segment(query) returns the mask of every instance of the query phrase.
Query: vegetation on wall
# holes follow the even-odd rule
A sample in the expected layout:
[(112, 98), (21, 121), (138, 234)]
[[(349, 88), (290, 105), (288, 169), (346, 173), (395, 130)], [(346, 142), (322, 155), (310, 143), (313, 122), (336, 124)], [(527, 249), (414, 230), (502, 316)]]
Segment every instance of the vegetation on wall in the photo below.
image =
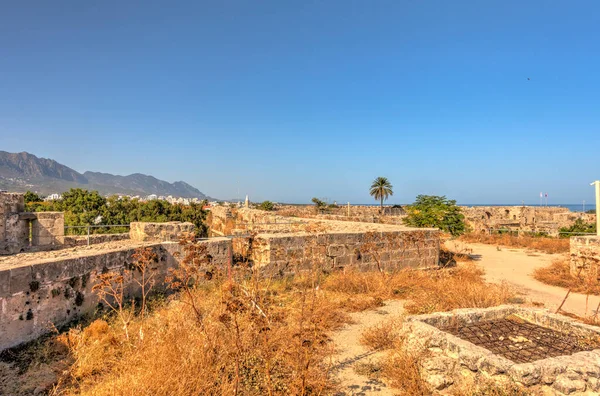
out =
[(589, 234), (596, 233), (596, 223), (587, 223), (582, 220), (584, 219), (577, 219), (574, 224), (569, 227), (561, 227), (559, 230), (561, 238), (568, 238), (575, 235), (582, 234)]
[[(61, 199), (52, 201), (42, 202), (37, 196), (37, 201), (29, 201), (26, 205), (28, 211), (59, 211), (65, 213), (65, 226), (110, 225), (127, 225), (131, 222), (140, 221), (158, 222), (177, 221), (185, 221), (193, 223), (197, 228), (200, 235), (205, 235), (206, 229), (204, 222), (207, 213), (202, 209), (202, 204), (190, 203), (190, 205), (174, 204), (161, 200), (142, 201), (125, 197), (112, 196), (107, 198), (103, 197), (96, 191), (90, 191), (77, 188), (64, 193)], [(93, 233), (116, 233), (128, 231), (125, 227), (99, 227), (91, 229)], [(69, 228), (67, 234), (82, 234), (88, 231), (84, 228)]]
[(450, 200), (443, 196), (418, 195), (414, 203), (406, 207), (408, 216), (403, 220), (406, 225), (416, 227), (435, 227), (454, 236), (460, 235), (466, 232), (465, 218), (460, 209), (456, 204), (456, 200)]

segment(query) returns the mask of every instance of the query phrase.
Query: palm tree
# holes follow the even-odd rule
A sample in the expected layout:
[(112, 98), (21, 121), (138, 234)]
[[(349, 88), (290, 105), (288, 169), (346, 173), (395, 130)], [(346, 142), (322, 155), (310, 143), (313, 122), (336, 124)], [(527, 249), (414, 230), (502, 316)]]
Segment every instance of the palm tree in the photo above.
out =
[(389, 196), (393, 195), (393, 187), (387, 178), (383, 177), (377, 177), (373, 182), (370, 188), (370, 195), (373, 196), (375, 200), (380, 200), (381, 208), (381, 213), (383, 213), (383, 201), (388, 199)]

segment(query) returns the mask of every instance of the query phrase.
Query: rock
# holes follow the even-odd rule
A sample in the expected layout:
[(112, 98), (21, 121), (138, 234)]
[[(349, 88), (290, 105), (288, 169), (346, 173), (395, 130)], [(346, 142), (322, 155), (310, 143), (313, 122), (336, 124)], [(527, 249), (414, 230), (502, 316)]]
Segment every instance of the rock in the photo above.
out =
[(459, 353), (459, 358), (461, 363), (467, 367), (472, 371), (478, 371), (480, 364), (486, 356), (474, 351), (469, 348), (462, 348)]
[(530, 363), (524, 364), (518, 364), (514, 365), (510, 368), (508, 372), (511, 377), (515, 382), (520, 383), (526, 386), (531, 386), (536, 384), (540, 382), (541, 376), (541, 372), (540, 368), (535, 365)]
[(547, 359), (540, 363), (541, 375), (541, 381), (546, 384), (551, 384), (555, 381), (557, 376), (565, 372), (566, 370), (565, 363), (560, 361), (556, 359)]
[(439, 391), (444, 389), (453, 384), (454, 382), (453, 378), (449, 376), (438, 374), (435, 375), (427, 376), (423, 379), (431, 386), (431, 388)]
[(513, 364), (513, 363), (504, 358), (500, 357), (496, 355), (486, 355), (479, 363), (479, 370), (485, 372), (491, 376), (499, 375), (506, 373)]
[(585, 381), (578, 379), (571, 379), (566, 375), (562, 374), (557, 377), (553, 385), (554, 389), (567, 395), (571, 394), (575, 392), (581, 392), (585, 391), (586, 387)]
[(435, 357), (424, 360), (422, 364), (422, 368), (428, 373), (436, 373), (434, 374), (443, 373), (450, 373), (454, 370), (455, 364), (455, 360), (448, 357), (442, 356), (438, 356), (440, 357)]
[(587, 382), (587, 386), (589, 390), (596, 392), (600, 391), (600, 380), (596, 378), (590, 377), (592, 378), (588, 378)]

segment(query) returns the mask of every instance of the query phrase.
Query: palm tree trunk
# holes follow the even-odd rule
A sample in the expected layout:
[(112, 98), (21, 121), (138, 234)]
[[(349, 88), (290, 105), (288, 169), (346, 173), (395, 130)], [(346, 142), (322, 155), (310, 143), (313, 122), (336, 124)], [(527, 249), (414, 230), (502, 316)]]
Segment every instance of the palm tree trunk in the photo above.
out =
[(383, 215), (383, 196), (381, 196), (380, 201), (380, 214)]

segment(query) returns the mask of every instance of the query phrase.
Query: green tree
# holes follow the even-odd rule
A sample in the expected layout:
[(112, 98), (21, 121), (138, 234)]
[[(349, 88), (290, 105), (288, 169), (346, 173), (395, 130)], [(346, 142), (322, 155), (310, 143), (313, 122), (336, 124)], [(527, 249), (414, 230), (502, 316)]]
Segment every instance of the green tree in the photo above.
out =
[(258, 209), (266, 211), (273, 211), (275, 207), (273, 203), (273, 202), (266, 200), (267, 201), (263, 201), (258, 207)]
[(381, 209), (380, 209), (383, 214), (383, 201), (388, 199), (388, 197), (393, 195), (393, 187), (387, 178), (383, 177), (377, 177), (373, 182), (370, 188), (370, 195), (374, 197), (374, 199), (380, 201)]
[[(35, 211), (61, 211), (65, 213), (65, 226), (109, 225), (126, 225), (135, 221), (161, 222), (172, 221), (187, 221), (196, 225), (199, 236), (205, 236), (207, 228), (204, 223), (206, 215), (202, 203), (193, 203), (189, 205), (171, 204), (167, 201), (155, 200), (144, 202), (126, 197), (112, 196), (108, 198), (104, 198), (95, 191), (90, 191), (79, 189), (73, 189), (63, 194), (62, 199), (55, 201), (30, 204)], [(91, 229), (93, 233), (110, 233), (127, 232), (127, 227), (99, 227)], [(70, 228), (67, 233), (74, 234), (82, 234), (88, 231), (84, 228)]]
[(40, 202), (42, 201), (41, 197), (37, 194), (33, 192), (29, 191), (27, 191), (24, 195), (24, 200), (25, 204), (31, 203)]
[(418, 195), (414, 204), (406, 206), (407, 216), (404, 220), (405, 225), (416, 227), (434, 227), (449, 233), (454, 236), (462, 235), (466, 230), (466, 226), (463, 215), (455, 200), (450, 200), (443, 196)]
[(323, 201), (315, 197), (313, 197), (311, 201), (315, 204), (315, 208), (317, 213), (325, 210), (327, 206), (327, 204)]

